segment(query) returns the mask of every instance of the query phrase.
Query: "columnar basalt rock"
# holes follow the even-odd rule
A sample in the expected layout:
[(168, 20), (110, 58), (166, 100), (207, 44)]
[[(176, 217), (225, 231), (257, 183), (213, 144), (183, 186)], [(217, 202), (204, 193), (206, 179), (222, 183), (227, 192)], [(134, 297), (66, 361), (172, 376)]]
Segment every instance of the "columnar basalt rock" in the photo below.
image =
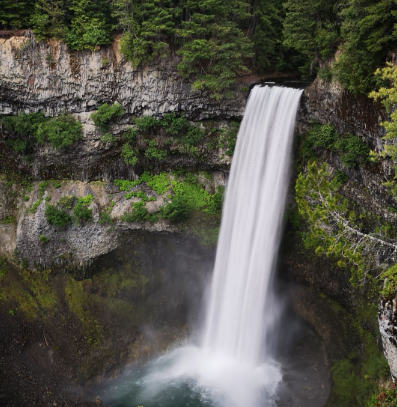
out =
[(189, 119), (196, 120), (241, 117), (244, 111), (246, 94), (238, 91), (234, 98), (217, 101), (211, 98), (207, 92), (198, 92), (193, 90), (190, 81), (183, 78), (177, 72), (178, 57), (173, 55), (168, 58), (157, 61), (148, 66), (136, 69), (120, 55), (118, 39), (111, 46), (94, 51), (69, 52), (66, 44), (53, 41), (36, 44), (23, 37), (13, 37), (9, 39), (0, 39), (0, 114), (9, 114), (24, 111), (42, 111), (51, 116), (64, 112), (81, 113), (93, 111), (102, 103), (116, 101), (122, 104), (128, 115), (150, 115), (159, 116), (168, 112), (184, 112)]

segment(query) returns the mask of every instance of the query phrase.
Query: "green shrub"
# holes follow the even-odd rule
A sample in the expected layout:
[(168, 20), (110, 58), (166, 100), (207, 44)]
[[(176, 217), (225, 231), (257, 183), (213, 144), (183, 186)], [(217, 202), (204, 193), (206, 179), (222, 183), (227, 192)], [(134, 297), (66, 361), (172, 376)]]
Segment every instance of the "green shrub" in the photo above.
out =
[(339, 139), (335, 144), (336, 148), (340, 149), (343, 153), (340, 157), (340, 159), (347, 168), (352, 167), (356, 167), (368, 163), (370, 160), (370, 148), (358, 137), (350, 134), (346, 136)]
[(116, 179), (114, 181), (114, 185), (119, 186), (120, 191), (130, 191), (132, 188), (140, 183), (140, 180), (136, 181), (133, 181)]
[(119, 102), (112, 105), (106, 103), (98, 107), (97, 112), (93, 113), (91, 116), (96, 126), (102, 129), (107, 129), (109, 124), (116, 119), (124, 115), (125, 111)]
[(137, 163), (138, 159), (138, 155), (136, 151), (128, 144), (124, 144), (122, 148), (122, 149), (121, 153), (125, 163), (133, 166)]
[(51, 240), (47, 237), (43, 235), (40, 235), (39, 238), (42, 244), (44, 244), (50, 241)]
[(66, 211), (58, 209), (54, 206), (49, 204), (46, 205), (45, 213), (45, 217), (48, 223), (56, 227), (60, 228), (64, 228), (68, 226), (71, 222), (72, 220), (70, 216)]
[(80, 203), (86, 206), (89, 206), (92, 202), (94, 198), (93, 197), (91, 194), (89, 194), (85, 196), (77, 199), (78, 203)]
[(25, 138), (33, 137), (40, 126), (46, 119), (43, 113), (30, 113), (28, 114), (22, 113), (15, 116), (6, 116), (1, 118), (1, 122), (7, 130), (12, 131), (21, 136)]
[(126, 212), (124, 214), (121, 218), (123, 221), (130, 222), (147, 222), (145, 221), (153, 222), (159, 219), (156, 214), (150, 214), (147, 210), (145, 206), (145, 202), (140, 201), (142, 202), (137, 202), (132, 204), (132, 209), (134, 210), (130, 213)]
[(98, 223), (103, 224), (112, 224), (113, 222), (113, 221), (108, 211), (103, 211), (102, 213), (101, 211), (99, 218)]
[(15, 116), (6, 116), (0, 119), (0, 123), (2, 123), (7, 130), (12, 132), (19, 138), (7, 140), (7, 145), (17, 153), (25, 155), (31, 153), (35, 140), (34, 136), (41, 123), (45, 121), (45, 116), (41, 113), (33, 113), (27, 114), (23, 113)]
[(141, 175), (140, 180), (141, 182), (145, 182), (147, 186), (153, 190), (156, 194), (161, 195), (170, 190), (171, 186), (170, 178), (169, 174), (165, 173), (161, 173), (158, 175), (150, 175), (149, 173), (145, 172)]
[(49, 185), (50, 184), (46, 181), (41, 181), (42, 182), (39, 182), (38, 186), (39, 192), (39, 196), (41, 199), (44, 195), (46, 189)]
[(76, 222), (80, 223), (84, 221), (88, 221), (93, 218), (92, 217), (92, 209), (87, 208), (83, 203), (79, 202), (74, 206), (73, 211), (73, 215), (76, 221)]
[(78, 198), (77, 203), (74, 207), (73, 210), (73, 216), (76, 222), (80, 223), (84, 221), (88, 221), (92, 219), (92, 209), (88, 208), (88, 207), (92, 202), (94, 197), (90, 194), (86, 196), (81, 198)]
[(74, 195), (69, 195), (71, 196), (64, 196), (60, 197), (59, 201), (57, 202), (58, 206), (59, 206), (66, 209), (71, 209), (73, 205), (75, 197)]
[(157, 148), (157, 144), (156, 140), (148, 140), (148, 145), (145, 151), (145, 157), (149, 159), (156, 159), (160, 161), (166, 160), (167, 156), (167, 152), (168, 151)]
[(168, 219), (172, 223), (177, 223), (184, 222), (190, 219), (192, 215), (193, 208), (189, 203), (183, 196), (179, 195), (175, 195), (169, 204), (165, 206), (163, 210), (163, 214), (164, 218)]
[(359, 137), (351, 134), (345, 134), (341, 135), (337, 133), (332, 125), (328, 124), (323, 125), (317, 124), (313, 124), (303, 140), (302, 145), (302, 155), (305, 160), (313, 160), (316, 156), (316, 149), (325, 149), (331, 151), (335, 151), (339, 153), (340, 160), (344, 164), (346, 168), (359, 166), (370, 162), (370, 149)]
[(30, 209), (30, 212), (34, 213), (34, 211), (35, 213), (37, 209), (40, 204), (41, 204), (42, 200), (43, 199), (39, 199), (37, 200), (36, 200), (33, 204)]
[(82, 124), (78, 121), (68, 114), (65, 114), (60, 116), (48, 119), (40, 125), (35, 135), (38, 142), (41, 143), (47, 142), (57, 149), (65, 148), (71, 145), (82, 136)]

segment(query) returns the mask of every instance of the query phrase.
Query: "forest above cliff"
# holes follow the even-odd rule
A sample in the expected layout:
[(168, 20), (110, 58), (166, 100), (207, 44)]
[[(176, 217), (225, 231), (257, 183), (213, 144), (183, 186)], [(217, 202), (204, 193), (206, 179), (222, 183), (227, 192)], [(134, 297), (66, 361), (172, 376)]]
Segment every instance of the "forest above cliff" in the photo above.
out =
[[(0, 0), (0, 29), (11, 30), (32, 28), (37, 41), (52, 38), (65, 40), (71, 50), (94, 49), (111, 43), (113, 35), (122, 33), (121, 50), (125, 57), (136, 67), (150, 62), (156, 57), (162, 57), (174, 52), (181, 58), (177, 68), (183, 77), (194, 75), (194, 88), (210, 90), (214, 98), (220, 98), (239, 75), (244, 75), (254, 70), (260, 73), (281, 71), (298, 72), (303, 76), (314, 76), (317, 72), (323, 77), (329, 79), (334, 76), (348, 90), (357, 93), (365, 93), (375, 88), (379, 81), (372, 73), (384, 63), (389, 51), (393, 49), (397, 40), (396, 23), (397, 6), (395, 0), (371, 0), (335, 1), (313, 0), (302, 2), (298, 0), (253, 0), (249, 3), (239, 0), (225, 2), (218, 0), (117, 0), (113, 1), (105, 0), (94, 1), (84, 0), (46, 0), (22, 1)], [(338, 57), (331, 69), (327, 64), (334, 56), (337, 51)]]

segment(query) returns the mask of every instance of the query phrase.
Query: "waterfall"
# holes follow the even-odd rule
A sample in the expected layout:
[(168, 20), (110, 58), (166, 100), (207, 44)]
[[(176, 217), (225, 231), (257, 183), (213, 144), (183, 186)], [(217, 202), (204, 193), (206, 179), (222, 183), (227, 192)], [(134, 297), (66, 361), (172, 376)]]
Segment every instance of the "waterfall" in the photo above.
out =
[(204, 332), (203, 348), (206, 352), (236, 359), (240, 363), (255, 367), (263, 361), (263, 357), (271, 357), (265, 343), (265, 332), (274, 322), (269, 299), (272, 290), (271, 282), (280, 240), (280, 233), (288, 186), (292, 139), (297, 109), (302, 91), (297, 89), (276, 87), (263, 87), (255, 86), (251, 93), (239, 132), (223, 209), (223, 213), (209, 304)]
[(222, 220), (209, 303), (203, 333), (202, 345), (198, 346), (188, 345), (177, 348), (153, 361), (136, 372), (127, 380), (114, 386), (110, 402), (117, 400), (122, 407), (135, 405), (173, 407), (241, 407), (273, 407), (282, 376), (280, 365), (273, 361), (271, 348), (265, 339), (273, 334), (272, 327), (276, 319), (272, 280), (279, 243), (288, 185), (292, 138), (301, 89), (256, 86), (251, 93), (239, 133), (224, 204)]

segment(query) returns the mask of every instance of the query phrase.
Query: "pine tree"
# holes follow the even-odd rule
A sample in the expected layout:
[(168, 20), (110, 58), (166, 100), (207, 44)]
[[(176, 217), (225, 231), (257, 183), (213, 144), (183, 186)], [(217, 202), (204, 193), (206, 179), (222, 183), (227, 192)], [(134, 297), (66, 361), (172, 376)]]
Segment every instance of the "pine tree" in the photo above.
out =
[(220, 0), (182, 0), (184, 20), (181, 24), (181, 28), (176, 31), (181, 46), (177, 53), (183, 59), (178, 66), (180, 74), (187, 77), (193, 74), (198, 76), (193, 85), (195, 90), (209, 90), (214, 98), (218, 99), (222, 97), (224, 90), (228, 89), (235, 81), (236, 75), (249, 73), (243, 59), (252, 57), (252, 45), (249, 39), (239, 27), (239, 23), (250, 17), (242, 0), (232, 0), (227, 2)]
[(286, 12), (286, 16), (283, 25), (283, 29), (284, 45), (288, 48), (295, 50), (304, 57), (305, 64), (299, 68), (304, 73), (309, 73), (314, 74), (316, 65), (317, 67), (322, 60), (332, 55), (335, 50), (335, 45), (339, 37), (335, 21), (336, 17), (333, 11), (334, 1), (322, 0), (310, 0), (306, 1), (296, 0), (288, 0), (284, 5)]
[(285, 14), (281, 3), (277, 0), (256, 0), (254, 4), (252, 20), (250, 29), (253, 33), (253, 39), (255, 55), (255, 66), (260, 72), (272, 70), (283, 63), (282, 46), (282, 23)]
[(63, 0), (36, 0), (35, 7), (35, 11), (30, 20), (35, 34), (36, 40), (42, 40), (47, 37), (61, 38), (63, 36), (65, 28), (65, 5)]
[(99, 0), (95, 1), (89, 0), (72, 0), (69, 9), (72, 16), (70, 26), (65, 39), (70, 48), (75, 50), (79, 50), (87, 48), (93, 50), (100, 45), (109, 45), (111, 41), (110, 38), (112, 27), (112, 21), (109, 4), (108, 0)]
[(34, 5), (34, 1), (24, 0), (0, 0), (0, 26), (4, 29), (14, 29), (29, 28), (29, 18), (33, 10)]
[(180, 8), (175, 6), (171, 0), (142, 0), (138, 2), (131, 0), (116, 0), (113, 4), (113, 14), (118, 19), (119, 25), (124, 31), (124, 35), (121, 42), (121, 50), (127, 60), (131, 61), (133, 65), (137, 67), (142, 63), (147, 63), (157, 56), (165, 56), (168, 52), (169, 42), (171, 42), (175, 31), (175, 22), (180, 14)]
[(343, 40), (343, 44), (340, 48), (342, 51), (335, 64), (334, 71), (339, 81), (348, 89), (352, 92), (357, 92), (366, 93), (376, 87), (377, 79), (373, 74), (374, 70), (383, 65), (388, 51), (394, 47), (397, 40), (396, 23), (397, 25), (397, 5), (395, 0), (354, 0), (345, 4), (340, 13), (342, 21), (341, 30), (341, 36)]

